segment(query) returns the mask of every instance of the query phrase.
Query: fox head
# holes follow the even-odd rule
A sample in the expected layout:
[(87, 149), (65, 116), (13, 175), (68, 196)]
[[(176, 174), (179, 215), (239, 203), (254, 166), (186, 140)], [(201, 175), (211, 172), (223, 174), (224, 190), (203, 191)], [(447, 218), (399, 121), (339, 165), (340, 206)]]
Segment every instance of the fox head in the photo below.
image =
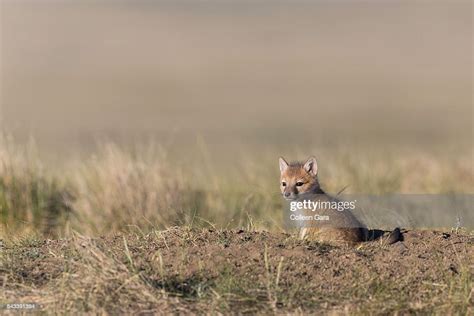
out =
[(316, 193), (320, 189), (317, 177), (318, 166), (315, 157), (309, 157), (305, 163), (298, 162), (289, 164), (283, 157), (279, 157), (279, 163), (281, 175), (280, 178), (280, 189), (283, 196), (286, 200), (294, 200), (298, 199), (299, 195), (306, 193)]

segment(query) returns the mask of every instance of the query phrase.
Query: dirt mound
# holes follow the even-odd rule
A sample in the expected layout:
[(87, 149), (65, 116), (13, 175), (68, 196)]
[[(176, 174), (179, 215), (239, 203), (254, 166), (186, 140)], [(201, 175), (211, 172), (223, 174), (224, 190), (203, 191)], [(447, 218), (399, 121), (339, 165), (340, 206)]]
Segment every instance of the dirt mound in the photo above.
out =
[(23, 240), (1, 246), (0, 286), (3, 290), (0, 303), (38, 303), (46, 311), (127, 313), (194, 312), (204, 313), (213, 311), (246, 313), (263, 312), (289, 313), (326, 312), (386, 313), (393, 312), (442, 312), (468, 314), (473, 312), (474, 238), (472, 234), (425, 231), (409, 231), (404, 233), (404, 241), (388, 246), (378, 241), (364, 243), (358, 247), (334, 246), (296, 239), (288, 234), (244, 231), (196, 230), (184, 228), (174, 228), (142, 235), (119, 235), (105, 238), (91, 239), (78, 236), (67, 240)]

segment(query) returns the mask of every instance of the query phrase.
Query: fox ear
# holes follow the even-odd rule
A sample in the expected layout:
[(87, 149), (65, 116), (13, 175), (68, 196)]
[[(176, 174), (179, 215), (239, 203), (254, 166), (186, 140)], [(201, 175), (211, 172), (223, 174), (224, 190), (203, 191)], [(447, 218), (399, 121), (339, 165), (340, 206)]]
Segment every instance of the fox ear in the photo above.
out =
[(318, 175), (317, 174), (318, 168), (316, 158), (313, 156), (312, 156), (308, 158), (309, 159), (305, 162), (304, 167), (305, 171), (314, 176)]
[(282, 157), (280, 157), (279, 160), (279, 166), (280, 170), (282, 173), (288, 168), (288, 164), (284, 158)]

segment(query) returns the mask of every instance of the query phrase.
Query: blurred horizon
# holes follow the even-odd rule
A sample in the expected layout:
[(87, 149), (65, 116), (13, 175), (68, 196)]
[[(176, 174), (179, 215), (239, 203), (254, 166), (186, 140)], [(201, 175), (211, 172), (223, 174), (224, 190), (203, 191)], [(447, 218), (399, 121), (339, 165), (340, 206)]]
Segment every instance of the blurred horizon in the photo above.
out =
[(87, 150), (103, 137), (126, 145), (152, 138), (162, 142), (173, 142), (177, 152), (182, 153), (198, 139), (204, 139), (212, 153), (227, 151), (235, 152), (240, 145), (274, 149), (345, 145), (384, 146), (448, 147), (454, 144), (472, 149), (472, 5), (470, 1), (394, 2), (315, 1), (295, 4), (283, 1), (237, 2), (139, 1), (101, 2), (35, 1), (1, 1), (1, 90), (2, 128), (22, 141), (33, 135), (40, 147), (57, 154)]

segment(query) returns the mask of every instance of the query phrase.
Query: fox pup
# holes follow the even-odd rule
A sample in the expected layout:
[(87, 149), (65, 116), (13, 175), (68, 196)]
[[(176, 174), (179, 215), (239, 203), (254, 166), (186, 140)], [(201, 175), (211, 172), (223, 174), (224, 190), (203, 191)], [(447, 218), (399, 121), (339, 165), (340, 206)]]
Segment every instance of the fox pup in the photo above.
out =
[[(319, 215), (327, 217), (328, 221), (316, 221), (316, 224), (304, 225), (300, 230), (300, 238), (332, 243), (344, 243), (353, 244), (369, 240), (369, 231), (364, 224), (359, 221), (350, 210), (341, 211), (336, 209), (328, 208), (318, 209)], [(294, 201), (309, 197), (314, 202), (318, 201), (323, 202), (333, 202), (338, 200), (326, 194), (321, 188), (318, 179), (318, 166), (315, 158), (311, 157), (305, 162), (288, 163), (282, 156), (279, 160), (279, 165), (281, 174), (280, 179), (280, 187), (283, 197), (288, 201)], [(400, 231), (398, 228), (392, 232), (387, 240), (389, 244), (393, 243), (399, 240), (400, 236)]]

